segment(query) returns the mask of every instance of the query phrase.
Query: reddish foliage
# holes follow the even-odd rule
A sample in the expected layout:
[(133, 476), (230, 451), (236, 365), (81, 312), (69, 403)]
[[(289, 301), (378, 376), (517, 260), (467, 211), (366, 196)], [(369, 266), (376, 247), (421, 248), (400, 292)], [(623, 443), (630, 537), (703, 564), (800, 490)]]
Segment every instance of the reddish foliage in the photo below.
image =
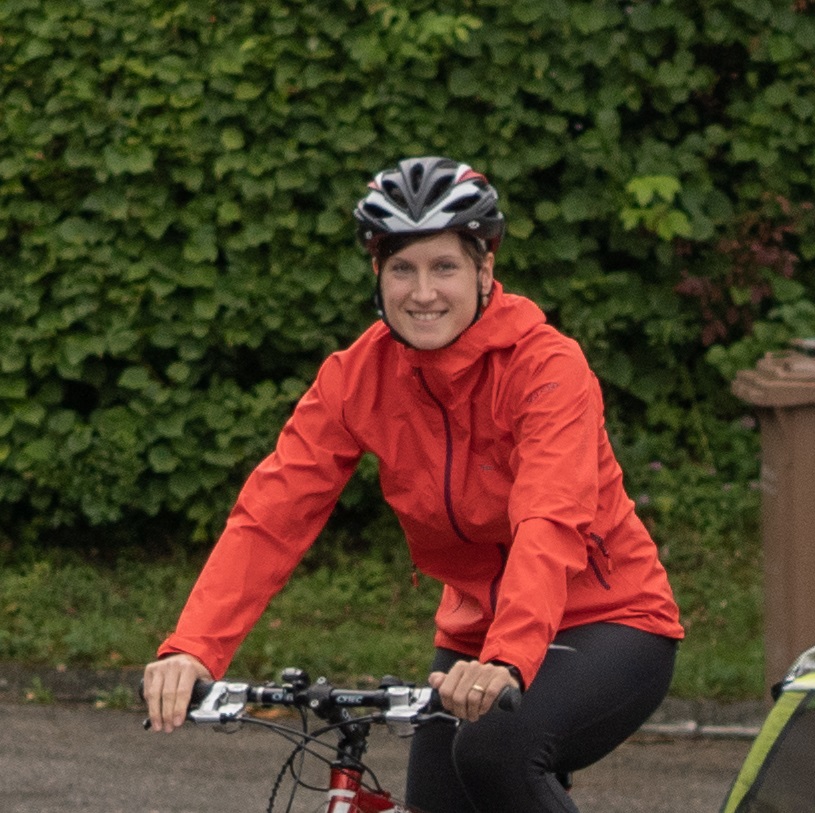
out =
[[(714, 246), (714, 253), (727, 260), (724, 273), (707, 276), (695, 275), (684, 269), (682, 279), (675, 287), (676, 293), (698, 301), (703, 322), (701, 339), (705, 347), (724, 340), (735, 330), (744, 333), (749, 333), (763, 303), (772, 297), (772, 280), (774, 276), (790, 279), (794, 275), (799, 258), (789, 246), (791, 238), (797, 234), (801, 220), (814, 209), (811, 201), (795, 205), (779, 195), (775, 200), (778, 212), (773, 216), (756, 212), (741, 219), (735, 238), (721, 238)], [(677, 256), (690, 256), (695, 252), (691, 243), (677, 243)], [(747, 301), (734, 302), (731, 292), (735, 290), (750, 292)]]

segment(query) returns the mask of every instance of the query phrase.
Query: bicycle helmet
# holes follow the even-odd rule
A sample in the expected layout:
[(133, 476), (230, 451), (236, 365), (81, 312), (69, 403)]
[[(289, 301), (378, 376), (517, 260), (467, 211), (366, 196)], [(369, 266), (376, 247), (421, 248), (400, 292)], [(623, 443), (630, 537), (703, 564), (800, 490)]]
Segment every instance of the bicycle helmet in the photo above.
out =
[(400, 161), (397, 167), (380, 171), (369, 185), (370, 192), (358, 202), (354, 212), (361, 244), (371, 253), (378, 240), (387, 235), (431, 233), (446, 230), (456, 230), (484, 240), (490, 251), (496, 251), (503, 237), (505, 220), (497, 205), (498, 195), (485, 176), (473, 170), (469, 165), (442, 157), (420, 157)]

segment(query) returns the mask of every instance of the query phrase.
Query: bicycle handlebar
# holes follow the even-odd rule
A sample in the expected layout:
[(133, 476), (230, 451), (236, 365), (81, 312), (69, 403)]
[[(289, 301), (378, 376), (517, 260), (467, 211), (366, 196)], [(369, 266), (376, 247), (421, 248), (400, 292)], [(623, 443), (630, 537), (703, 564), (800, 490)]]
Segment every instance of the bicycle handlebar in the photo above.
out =
[[(323, 719), (330, 720), (347, 715), (347, 709), (373, 708), (380, 712), (374, 716), (375, 721), (391, 724), (417, 724), (434, 719), (456, 719), (444, 710), (437, 691), (428, 687), (417, 688), (393, 678), (384, 678), (380, 687), (373, 690), (348, 689), (335, 687), (322, 677), (311, 683), (307, 674), (300, 669), (288, 669), (283, 672), (281, 684), (252, 685), (240, 682), (197, 680), (193, 689), (192, 698), (187, 718), (197, 724), (222, 724), (239, 719), (248, 705), (263, 707), (279, 706), (305, 708)], [(521, 693), (516, 687), (506, 686), (496, 700), (496, 707), (504, 711), (514, 711), (520, 703)], [(145, 728), (149, 727), (149, 721), (145, 721)]]

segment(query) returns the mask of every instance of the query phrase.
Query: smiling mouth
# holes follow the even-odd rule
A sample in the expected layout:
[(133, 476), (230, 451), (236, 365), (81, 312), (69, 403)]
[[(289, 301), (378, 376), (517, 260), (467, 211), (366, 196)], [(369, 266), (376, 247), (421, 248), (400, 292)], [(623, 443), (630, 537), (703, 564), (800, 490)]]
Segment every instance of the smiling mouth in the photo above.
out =
[(434, 321), (441, 318), (446, 313), (442, 311), (430, 312), (414, 312), (408, 312), (412, 319), (415, 319), (419, 321), (428, 322)]

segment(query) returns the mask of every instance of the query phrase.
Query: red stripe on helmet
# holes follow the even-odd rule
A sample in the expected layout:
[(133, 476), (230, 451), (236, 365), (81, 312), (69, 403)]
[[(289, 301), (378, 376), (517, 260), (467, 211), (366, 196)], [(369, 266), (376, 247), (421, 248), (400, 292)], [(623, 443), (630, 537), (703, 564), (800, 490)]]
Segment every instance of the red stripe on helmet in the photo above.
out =
[(488, 183), (486, 176), (470, 168), (458, 179), (458, 183), (462, 182), (466, 180), (470, 180), (474, 179), (483, 181), (484, 183)]

